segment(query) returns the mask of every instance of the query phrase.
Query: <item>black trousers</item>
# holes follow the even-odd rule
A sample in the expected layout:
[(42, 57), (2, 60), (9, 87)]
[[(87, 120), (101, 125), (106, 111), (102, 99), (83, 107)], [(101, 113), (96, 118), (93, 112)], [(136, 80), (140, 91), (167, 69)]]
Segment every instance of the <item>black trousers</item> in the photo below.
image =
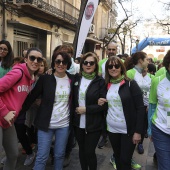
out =
[(82, 170), (97, 170), (97, 159), (95, 151), (97, 145), (101, 134), (101, 131), (94, 132), (85, 134), (85, 129), (80, 129), (82, 128), (75, 127), (75, 136), (79, 146), (79, 157)]
[(108, 135), (109, 135), (109, 139), (113, 149), (114, 153), (115, 161), (117, 168), (117, 170), (131, 170), (131, 161), (134, 150), (136, 145), (132, 143), (132, 136), (128, 136), (127, 134), (113, 133), (109, 132)]
[(147, 135), (148, 123), (148, 115), (147, 106), (145, 106), (145, 111), (144, 124), (144, 132), (145, 133), (141, 134), (141, 142), (139, 142), (139, 144), (143, 144), (144, 139), (145, 135), (146, 133)]
[(75, 141), (74, 129), (72, 128), (71, 127), (70, 131), (67, 144), (65, 154), (66, 157), (70, 155), (71, 151), (72, 151), (73, 145)]
[(19, 141), (26, 152), (27, 156), (28, 155), (32, 154), (32, 150), (30, 142), (27, 134), (26, 133), (26, 128), (27, 128), (25, 124), (23, 124), (15, 123), (16, 133), (17, 131), (17, 136), (19, 140)]
[(108, 134), (107, 127), (106, 118), (106, 114), (104, 114), (104, 120), (106, 121), (103, 121), (103, 126), (102, 133), (102, 137), (105, 139), (107, 139)]
[(30, 143), (33, 144), (37, 144), (37, 130), (33, 125), (30, 127), (26, 127), (26, 129)]

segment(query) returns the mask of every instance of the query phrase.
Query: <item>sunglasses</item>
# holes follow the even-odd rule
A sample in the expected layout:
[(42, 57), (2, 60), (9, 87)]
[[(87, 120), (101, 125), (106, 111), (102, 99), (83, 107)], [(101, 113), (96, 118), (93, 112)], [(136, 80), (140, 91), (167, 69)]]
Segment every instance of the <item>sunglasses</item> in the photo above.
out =
[(92, 66), (96, 63), (93, 61), (91, 61), (87, 62), (89, 61), (84, 61), (83, 64), (87, 66), (89, 63), (91, 67)]
[(33, 61), (37, 60), (38, 64), (39, 63), (43, 62), (43, 58), (34, 56), (32, 55), (33, 56), (29, 56), (29, 60), (33, 62)]
[(0, 47), (0, 51), (8, 52), (8, 49)]
[(116, 51), (116, 49), (108, 49), (108, 51)]
[(55, 60), (55, 64), (60, 65), (62, 62), (63, 65), (67, 65), (68, 63), (67, 62), (63, 60), (64, 61), (57, 59), (59, 60)]
[(119, 69), (121, 66), (119, 64), (115, 64), (115, 65), (110, 64), (109, 66), (108, 64), (108, 69), (113, 69), (111, 68), (115, 67), (115, 69)]

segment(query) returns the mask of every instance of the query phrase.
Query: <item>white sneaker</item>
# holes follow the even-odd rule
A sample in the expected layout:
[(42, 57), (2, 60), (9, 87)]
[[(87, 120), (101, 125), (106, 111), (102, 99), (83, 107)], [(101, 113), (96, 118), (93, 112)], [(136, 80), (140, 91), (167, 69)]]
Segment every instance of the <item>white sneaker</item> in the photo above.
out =
[(1, 160), (1, 164), (4, 165), (6, 161), (6, 160), (7, 159), (5, 155)]
[(35, 156), (35, 152), (31, 153), (33, 154), (27, 155), (26, 159), (24, 163), (25, 166), (28, 166), (32, 164), (34, 160)]

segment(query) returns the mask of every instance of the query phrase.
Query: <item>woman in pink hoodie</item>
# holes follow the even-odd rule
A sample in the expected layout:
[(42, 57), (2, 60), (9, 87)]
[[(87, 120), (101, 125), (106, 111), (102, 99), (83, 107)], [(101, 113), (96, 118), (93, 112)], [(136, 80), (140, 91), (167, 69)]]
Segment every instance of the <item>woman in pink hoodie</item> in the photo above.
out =
[(6, 162), (4, 166), (4, 170), (14, 170), (16, 165), (18, 153), (18, 144), (17, 137), (14, 125), (13, 124), (17, 117), (22, 107), (22, 105), (28, 94), (31, 90), (32, 84), (33, 83), (35, 78), (34, 77), (35, 72), (39, 69), (40, 65), (43, 60), (42, 51), (37, 48), (30, 48), (27, 52), (25, 59), (25, 63), (21, 64), (17, 64), (13, 67), (11, 71), (6, 74), (5, 76), (0, 79), (0, 151), (3, 145), (7, 158)]

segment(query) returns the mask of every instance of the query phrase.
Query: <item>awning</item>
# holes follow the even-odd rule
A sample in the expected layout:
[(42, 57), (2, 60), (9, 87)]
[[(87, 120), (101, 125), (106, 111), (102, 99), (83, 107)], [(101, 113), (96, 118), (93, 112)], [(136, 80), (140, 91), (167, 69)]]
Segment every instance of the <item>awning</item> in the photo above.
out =
[[(39, 29), (49, 32), (54, 32), (50, 30), (50, 28), (44, 26), (44, 28), (41, 24), (41, 26), (42, 27), (38, 26), (38, 24), (33, 25), (32, 23), (32, 25), (21, 21), (11, 20), (7, 20), (7, 23), (10, 24), (11, 24), (17, 27), (20, 25), (21, 26), (25, 26), (23, 25), (27, 26)], [(54, 33), (56, 33), (55, 31)]]
[(97, 44), (98, 42), (98, 44), (102, 44), (103, 42), (94, 38), (88, 37), (87, 36), (86, 41), (91, 41)]

